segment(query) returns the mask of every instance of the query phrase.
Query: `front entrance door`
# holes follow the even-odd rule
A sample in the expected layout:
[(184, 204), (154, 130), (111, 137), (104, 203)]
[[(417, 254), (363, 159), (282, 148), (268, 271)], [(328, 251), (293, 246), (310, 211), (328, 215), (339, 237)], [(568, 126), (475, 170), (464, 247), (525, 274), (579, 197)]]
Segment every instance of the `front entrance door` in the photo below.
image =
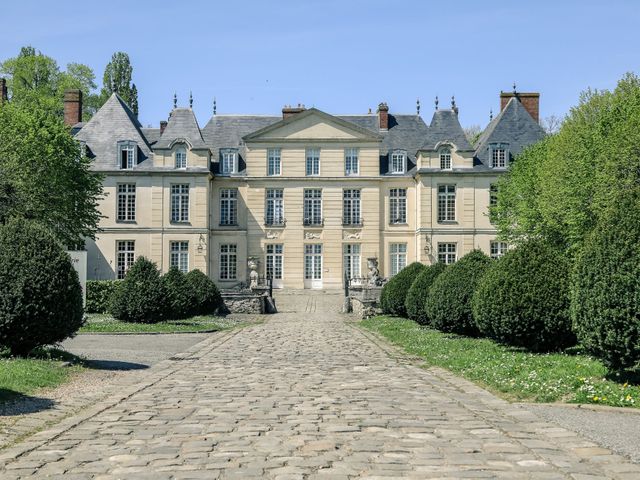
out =
[(304, 257), (305, 264), (304, 287), (314, 289), (322, 289), (322, 244), (306, 244), (305, 247), (305, 259)]
[(272, 284), (273, 288), (283, 288), (283, 244), (266, 244), (266, 274), (267, 278), (271, 278), (273, 283)]

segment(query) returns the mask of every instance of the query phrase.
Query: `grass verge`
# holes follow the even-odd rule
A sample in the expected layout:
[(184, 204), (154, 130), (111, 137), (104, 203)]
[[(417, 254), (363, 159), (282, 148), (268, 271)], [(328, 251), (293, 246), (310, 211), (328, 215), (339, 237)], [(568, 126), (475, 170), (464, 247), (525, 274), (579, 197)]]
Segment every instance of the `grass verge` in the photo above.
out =
[(111, 316), (107, 314), (87, 314), (88, 319), (86, 323), (79, 331), (79, 333), (194, 333), (206, 331), (217, 331), (227, 329), (238, 325), (237, 323), (222, 317), (210, 316), (198, 316), (187, 319), (164, 321), (152, 324), (123, 322), (116, 320)]
[(552, 354), (535, 354), (497, 344), (487, 339), (479, 339), (447, 334), (423, 327), (413, 321), (395, 317), (380, 316), (362, 321), (360, 325), (383, 336), (409, 353), (423, 358), (428, 365), (445, 368), (492, 391), (509, 400), (539, 402), (585, 403), (623, 407), (640, 407), (640, 386), (616, 381), (607, 377), (607, 371), (601, 362), (579, 352)]

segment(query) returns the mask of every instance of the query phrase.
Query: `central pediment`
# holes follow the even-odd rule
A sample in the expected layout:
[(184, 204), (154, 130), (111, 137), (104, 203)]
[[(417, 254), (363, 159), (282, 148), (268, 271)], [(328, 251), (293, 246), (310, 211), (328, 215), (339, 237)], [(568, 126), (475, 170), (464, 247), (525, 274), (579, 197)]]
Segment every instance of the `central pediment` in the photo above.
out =
[(364, 128), (316, 109), (311, 108), (247, 135), (243, 138), (245, 142), (299, 141), (323, 141), (378, 142), (383, 138), (375, 132)]

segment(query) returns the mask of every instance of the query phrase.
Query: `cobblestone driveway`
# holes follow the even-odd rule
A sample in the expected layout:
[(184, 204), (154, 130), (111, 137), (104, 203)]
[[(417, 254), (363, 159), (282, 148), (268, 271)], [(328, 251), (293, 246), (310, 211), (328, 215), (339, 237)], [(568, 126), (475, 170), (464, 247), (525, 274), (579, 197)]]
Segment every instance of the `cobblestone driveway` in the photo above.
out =
[(420, 369), (408, 358), (358, 328), (337, 313), (342, 298), (336, 295), (280, 296), (278, 305), (283, 313), (270, 317), (266, 323), (211, 337), (174, 360), (162, 362), (151, 369), (144, 381), (123, 386), (118, 396), (33, 437), (11, 450), (0, 452), (0, 478), (7, 479), (24, 476), (78, 478), (229, 478), (326, 479), (410, 477), (418, 479), (442, 477), (472, 478), (551, 479), (640, 478), (640, 467), (566, 430), (547, 424), (520, 407), (512, 406), (477, 387), (443, 371)]

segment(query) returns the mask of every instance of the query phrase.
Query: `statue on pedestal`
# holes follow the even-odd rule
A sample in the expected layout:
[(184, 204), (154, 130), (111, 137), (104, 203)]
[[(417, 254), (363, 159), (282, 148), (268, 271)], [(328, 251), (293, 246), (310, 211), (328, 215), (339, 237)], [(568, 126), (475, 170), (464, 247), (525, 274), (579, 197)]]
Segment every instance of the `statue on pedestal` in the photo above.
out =
[(384, 280), (380, 276), (380, 272), (378, 266), (378, 259), (375, 257), (371, 257), (367, 259), (367, 264), (369, 271), (367, 275), (368, 283), (369, 287), (381, 286)]
[(250, 270), (249, 276), (250, 284), (250, 289), (254, 289), (258, 287), (259, 273), (258, 275), (257, 268), (258, 268), (257, 261), (254, 259), (249, 259), (248, 262), (248, 266)]

